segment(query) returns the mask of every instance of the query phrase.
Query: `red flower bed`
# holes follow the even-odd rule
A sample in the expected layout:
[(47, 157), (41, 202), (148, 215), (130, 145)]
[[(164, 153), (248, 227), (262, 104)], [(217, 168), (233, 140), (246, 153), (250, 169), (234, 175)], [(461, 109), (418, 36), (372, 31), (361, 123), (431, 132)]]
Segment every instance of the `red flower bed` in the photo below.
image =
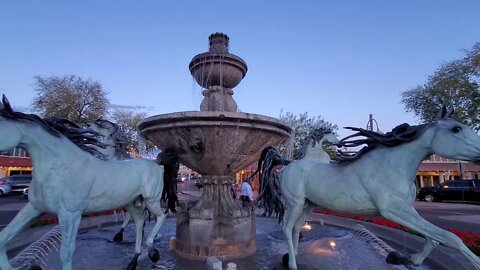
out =
[[(336, 213), (332, 211), (328, 210), (315, 209), (314, 213), (329, 215), (338, 216), (340, 217), (353, 219), (361, 221), (370, 222), (379, 225), (401, 230), (411, 233), (419, 234), (407, 227), (398, 224), (392, 221), (382, 218), (372, 218), (361, 216)], [(447, 229), (451, 232), (458, 236), (471, 251), (476, 254), (480, 256), (480, 236), (476, 235), (471, 231), (463, 233), (459, 230), (455, 229)]]
[(462, 231), (455, 229), (451, 228), (447, 230), (458, 236), (471, 251), (477, 255), (480, 256), (480, 236), (476, 235), (472, 232), (471, 231), (465, 232), (460, 232)]

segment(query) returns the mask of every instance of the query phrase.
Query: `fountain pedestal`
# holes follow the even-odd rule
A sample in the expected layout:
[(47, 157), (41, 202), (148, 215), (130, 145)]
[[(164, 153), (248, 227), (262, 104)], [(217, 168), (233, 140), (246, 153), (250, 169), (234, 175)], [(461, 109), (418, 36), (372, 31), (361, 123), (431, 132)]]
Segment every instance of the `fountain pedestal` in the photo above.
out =
[(201, 199), (191, 208), (184, 212), (180, 212), (177, 216), (177, 229), (174, 244), (174, 248), (177, 254), (188, 259), (204, 259), (210, 256), (216, 256), (225, 259), (233, 259), (247, 256), (253, 254), (256, 250), (256, 235), (255, 216), (251, 208), (247, 207), (242, 207), (233, 200), (230, 191), (232, 176), (205, 176), (204, 187)]

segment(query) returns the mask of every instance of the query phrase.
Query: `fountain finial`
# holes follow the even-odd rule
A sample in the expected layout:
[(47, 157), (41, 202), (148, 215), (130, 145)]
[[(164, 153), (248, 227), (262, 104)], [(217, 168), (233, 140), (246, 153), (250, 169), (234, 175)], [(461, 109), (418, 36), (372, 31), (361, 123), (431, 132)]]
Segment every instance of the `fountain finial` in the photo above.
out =
[(209, 36), (209, 52), (212, 53), (228, 53), (229, 39), (229, 37), (225, 34), (218, 32), (214, 33)]

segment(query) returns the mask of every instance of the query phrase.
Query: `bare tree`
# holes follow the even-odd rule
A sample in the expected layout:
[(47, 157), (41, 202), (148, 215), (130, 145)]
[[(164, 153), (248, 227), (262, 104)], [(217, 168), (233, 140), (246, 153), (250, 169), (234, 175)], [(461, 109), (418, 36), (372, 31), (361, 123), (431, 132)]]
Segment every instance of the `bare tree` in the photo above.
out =
[(151, 143), (142, 139), (138, 134), (137, 125), (140, 121), (146, 117), (146, 113), (142, 112), (135, 112), (130, 110), (124, 109), (114, 109), (111, 113), (109, 118), (112, 122), (116, 123), (123, 132), (127, 146), (128, 151), (133, 155), (138, 156), (145, 152), (151, 151), (155, 146)]
[(41, 116), (46, 117), (54, 116), (64, 118), (79, 124), (85, 125), (94, 121), (101, 116), (106, 114), (109, 103), (106, 93), (99, 82), (86, 79), (73, 75), (65, 75), (60, 77), (56, 76), (45, 77), (39, 76), (34, 76), (36, 96), (33, 101), (32, 106)]

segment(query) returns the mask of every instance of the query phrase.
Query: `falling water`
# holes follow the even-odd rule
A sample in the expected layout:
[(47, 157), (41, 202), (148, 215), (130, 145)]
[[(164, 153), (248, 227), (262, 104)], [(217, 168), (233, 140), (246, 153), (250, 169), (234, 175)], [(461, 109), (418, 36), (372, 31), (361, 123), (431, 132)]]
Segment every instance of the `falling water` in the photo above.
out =
[(293, 152), (295, 141), (295, 134), (292, 133), (287, 141), (285, 146), (286, 150), (285, 158), (289, 160), (292, 160), (293, 158)]
[(13, 258), (11, 261), (12, 266), (17, 267), (20, 269), (27, 269), (34, 265), (42, 265), (47, 268), (47, 257), (54, 251), (58, 253), (62, 239), (60, 226), (56, 226), (51, 230), (44, 235), (43, 237), (29, 245), (29, 246)]
[[(356, 224), (353, 228), (354, 235), (364, 238), (378, 253), (384, 256), (386, 256), (391, 252), (395, 251), (395, 249), (394, 249), (367, 229), (362, 225), (358, 224)], [(417, 269), (413, 266), (411, 265), (401, 265), (397, 266), (394, 266), (398, 269), (404, 269), (413, 270)]]

